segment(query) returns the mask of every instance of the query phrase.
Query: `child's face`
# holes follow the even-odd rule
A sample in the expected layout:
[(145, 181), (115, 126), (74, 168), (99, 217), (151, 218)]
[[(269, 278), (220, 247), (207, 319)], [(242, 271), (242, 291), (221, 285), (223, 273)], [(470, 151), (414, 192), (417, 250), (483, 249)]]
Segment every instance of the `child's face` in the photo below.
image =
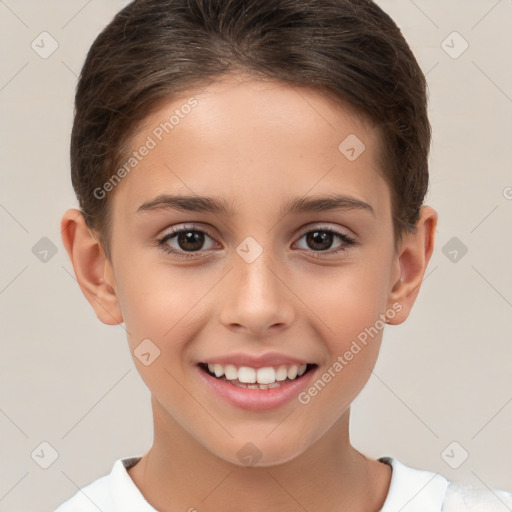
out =
[[(153, 397), (155, 423), (186, 432), (209, 451), (228, 461), (242, 464), (237, 452), (250, 441), (261, 453), (260, 465), (284, 462), (301, 454), (328, 432), (346, 428), (350, 404), (365, 385), (377, 359), (383, 328), (382, 314), (391, 313), (395, 323), (407, 316), (410, 303), (397, 303), (401, 271), (399, 257), (395, 251), (389, 187), (379, 173), (378, 134), (372, 127), (313, 91), (274, 83), (261, 83), (247, 78), (242, 83), (227, 77), (192, 96), (198, 101), (192, 108), (183, 108), (190, 96), (171, 102), (150, 117), (131, 143), (132, 151), (138, 151), (140, 160), (113, 193), (112, 268), (107, 261), (106, 274), (115, 290), (133, 354), (144, 340), (150, 340), (161, 354), (147, 366), (134, 356), (136, 366)], [(271, 356), (261, 367), (305, 362), (316, 366), (294, 383), (270, 390), (242, 389), (207, 375), (198, 363), (220, 361), (246, 367), (259, 355)], [(172, 209), (140, 210), (140, 206), (162, 195), (207, 196), (233, 209), (234, 214)], [(282, 209), (295, 200), (336, 196), (360, 202), (349, 208), (283, 213)], [(167, 240), (164, 245), (181, 253), (166, 253), (156, 245), (172, 228), (193, 231)], [(173, 129), (167, 133), (160, 127), (175, 114)], [(364, 151), (352, 134), (340, 152), (339, 145), (352, 133), (365, 145)], [(324, 375), (324, 385), (315, 391), (310, 388)], [(328, 229), (354, 240), (352, 246)], [(142, 158), (140, 148), (145, 145), (150, 148)], [(248, 365), (234, 355), (249, 357)]]

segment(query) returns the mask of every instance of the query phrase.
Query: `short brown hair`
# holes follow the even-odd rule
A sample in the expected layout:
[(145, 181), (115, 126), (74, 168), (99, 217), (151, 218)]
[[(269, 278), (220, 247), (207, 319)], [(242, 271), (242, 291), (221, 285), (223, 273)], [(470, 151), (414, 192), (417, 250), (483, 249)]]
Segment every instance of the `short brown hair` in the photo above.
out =
[(127, 144), (140, 123), (159, 105), (177, 94), (213, 82), (215, 78), (238, 70), (258, 77), (315, 87), (350, 105), (380, 128), (383, 152), (381, 166), (391, 191), (395, 242), (400, 240), (405, 229), (414, 231), (428, 186), (428, 158), (431, 136), (431, 129), (427, 113), (427, 91), (425, 77), (400, 30), (390, 17), (370, 0), (136, 0), (120, 11), (96, 39), (89, 51), (78, 83), (75, 101), (75, 114), (71, 140), (71, 167), (72, 183), (87, 225), (97, 232), (106, 256), (110, 258), (111, 215), (108, 196), (98, 200), (93, 191), (105, 183), (126, 158)]

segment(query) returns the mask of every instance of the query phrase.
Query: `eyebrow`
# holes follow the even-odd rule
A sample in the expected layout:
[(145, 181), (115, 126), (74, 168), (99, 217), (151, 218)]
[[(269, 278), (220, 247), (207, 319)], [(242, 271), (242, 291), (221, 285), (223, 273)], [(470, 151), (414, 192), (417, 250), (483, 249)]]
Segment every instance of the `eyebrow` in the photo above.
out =
[[(137, 209), (136, 213), (140, 213), (163, 210), (173, 210), (199, 212), (207, 212), (234, 217), (237, 213), (233, 205), (222, 199), (204, 196), (195, 196), (162, 194), (149, 201), (144, 203)], [(280, 212), (283, 216), (290, 213), (319, 212), (341, 210), (361, 210), (370, 212), (375, 217), (375, 212), (371, 205), (359, 199), (350, 196), (333, 194), (334, 195), (297, 198), (291, 199), (282, 206)]]

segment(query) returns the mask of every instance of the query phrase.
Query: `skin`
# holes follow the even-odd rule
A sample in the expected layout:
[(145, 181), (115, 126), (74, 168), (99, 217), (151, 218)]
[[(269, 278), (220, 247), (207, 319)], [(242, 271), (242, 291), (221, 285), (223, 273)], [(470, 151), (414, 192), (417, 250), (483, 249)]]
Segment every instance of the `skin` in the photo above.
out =
[[(391, 476), (391, 467), (367, 457), (351, 446), (349, 436), (350, 405), (368, 381), (380, 350), (382, 330), (306, 405), (294, 399), (275, 410), (256, 412), (239, 409), (214, 395), (198, 377), (197, 362), (238, 351), (254, 354), (275, 351), (317, 364), (315, 380), (351, 347), (352, 340), (398, 303), (402, 309), (386, 322), (399, 325), (407, 318), (416, 298), (433, 249), (437, 213), (424, 205), (415, 233), (407, 233), (396, 249), (394, 244), (390, 191), (379, 167), (380, 132), (348, 107), (332, 101), (314, 89), (230, 74), (203, 89), (169, 101), (147, 118), (131, 141), (132, 150), (140, 148), (154, 129), (192, 96), (199, 104), (157, 145), (111, 193), (113, 219), (112, 260), (106, 259), (95, 235), (86, 226), (80, 211), (69, 209), (62, 218), (62, 238), (82, 290), (101, 321), (112, 326), (124, 321), (132, 354), (142, 340), (149, 339), (160, 349), (160, 356), (147, 367), (134, 355), (134, 363), (152, 395), (155, 443), (128, 473), (151, 505), (162, 512), (187, 510), (235, 512), (241, 510), (378, 512), (386, 499)], [(137, 207), (163, 193), (213, 196), (228, 201), (238, 213), (232, 217), (214, 213), (170, 210), (136, 213)], [(280, 208), (290, 198), (332, 195), (344, 194), (368, 203), (374, 210), (351, 209), (281, 215)], [(175, 238), (166, 244), (193, 257), (183, 258), (159, 250), (156, 240), (188, 223), (211, 233), (194, 253)], [(303, 235), (325, 226), (352, 237), (357, 243), (348, 247), (336, 236), (329, 237), (326, 251)], [(349, 134), (356, 134), (367, 148), (355, 161), (349, 161), (337, 148)], [(249, 264), (235, 250), (248, 235), (255, 239), (264, 252)], [(262, 455), (256, 466), (244, 466), (236, 453), (250, 441)]]

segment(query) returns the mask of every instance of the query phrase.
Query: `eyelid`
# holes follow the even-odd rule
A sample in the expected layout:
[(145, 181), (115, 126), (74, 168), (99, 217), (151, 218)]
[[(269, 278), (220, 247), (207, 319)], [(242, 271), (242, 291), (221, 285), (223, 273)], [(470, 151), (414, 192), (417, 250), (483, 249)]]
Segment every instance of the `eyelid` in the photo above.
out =
[[(300, 236), (301, 237), (310, 232), (316, 230), (323, 230), (354, 239), (355, 237), (351, 230), (346, 230), (350, 232), (341, 231), (337, 228), (335, 228), (323, 223), (314, 222), (296, 231), (294, 237)], [(216, 238), (209, 229), (199, 224), (189, 223), (185, 223), (180, 225), (169, 228), (166, 233), (159, 237), (161, 239), (174, 235), (186, 230), (203, 232), (217, 242)]]
[(352, 239), (356, 240), (356, 235), (350, 230), (346, 228), (338, 227), (334, 227), (322, 222), (313, 222), (305, 227), (298, 231), (297, 234), (301, 233), (301, 237), (310, 232), (315, 230), (332, 232), (341, 236), (345, 236)]
[(170, 239), (174, 236), (182, 232), (193, 231), (202, 232), (205, 234), (218, 244), (219, 243), (216, 238), (209, 229), (197, 224), (190, 223), (186, 223), (181, 225), (171, 227), (160, 237), (158, 237), (158, 240), (161, 241), (166, 239)]

